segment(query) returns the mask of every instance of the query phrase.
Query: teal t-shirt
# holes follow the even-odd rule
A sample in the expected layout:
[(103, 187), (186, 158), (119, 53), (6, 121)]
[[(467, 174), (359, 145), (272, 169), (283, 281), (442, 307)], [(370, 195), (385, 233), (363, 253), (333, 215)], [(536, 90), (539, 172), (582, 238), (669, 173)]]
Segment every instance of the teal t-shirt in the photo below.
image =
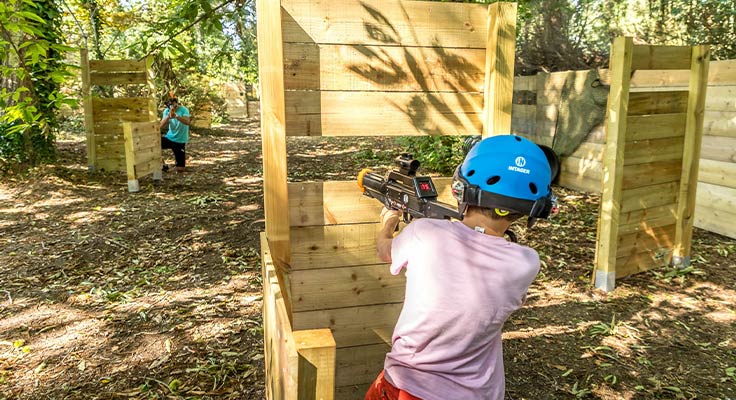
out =
[[(164, 136), (175, 143), (188, 143), (189, 135), (189, 126), (175, 119), (171, 119), (168, 124), (169, 124), (168, 133)], [(179, 105), (176, 111), (176, 115), (184, 117), (189, 117), (190, 115), (189, 111), (186, 107)], [(163, 118), (165, 118), (169, 115), (170, 111), (167, 107), (163, 113)]]

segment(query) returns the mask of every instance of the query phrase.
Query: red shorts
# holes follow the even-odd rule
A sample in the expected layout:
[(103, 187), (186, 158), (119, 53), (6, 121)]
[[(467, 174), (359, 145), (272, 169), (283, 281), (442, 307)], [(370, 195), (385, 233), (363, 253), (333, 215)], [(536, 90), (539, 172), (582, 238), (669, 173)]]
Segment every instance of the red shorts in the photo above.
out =
[(389, 383), (384, 377), (384, 371), (382, 371), (377, 378), (371, 385), (365, 396), (364, 400), (422, 400), (419, 398), (414, 396), (403, 390), (398, 389)]

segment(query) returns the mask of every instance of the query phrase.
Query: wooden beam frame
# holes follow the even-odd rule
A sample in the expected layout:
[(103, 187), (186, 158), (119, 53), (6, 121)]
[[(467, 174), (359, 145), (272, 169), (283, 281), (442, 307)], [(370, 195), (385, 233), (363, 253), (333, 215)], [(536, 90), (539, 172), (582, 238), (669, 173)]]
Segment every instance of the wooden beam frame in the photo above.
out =
[(515, 43), (517, 4), (508, 2), (497, 2), (489, 5), (488, 16), (488, 41), (486, 49), (486, 69), (484, 89), (483, 137), (507, 134), (511, 132), (511, 124), (515, 58), (508, 55), (515, 55)]

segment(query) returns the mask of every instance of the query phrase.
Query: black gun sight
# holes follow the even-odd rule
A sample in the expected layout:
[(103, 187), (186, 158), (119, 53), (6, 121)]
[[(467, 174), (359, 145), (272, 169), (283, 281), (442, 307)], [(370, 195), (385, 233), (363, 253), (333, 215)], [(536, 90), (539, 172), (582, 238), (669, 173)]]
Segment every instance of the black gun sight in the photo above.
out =
[(414, 159), (412, 154), (408, 153), (402, 153), (394, 160), (400, 169), (400, 173), (410, 176), (415, 176), (417, 171), (420, 166), (420, 162)]

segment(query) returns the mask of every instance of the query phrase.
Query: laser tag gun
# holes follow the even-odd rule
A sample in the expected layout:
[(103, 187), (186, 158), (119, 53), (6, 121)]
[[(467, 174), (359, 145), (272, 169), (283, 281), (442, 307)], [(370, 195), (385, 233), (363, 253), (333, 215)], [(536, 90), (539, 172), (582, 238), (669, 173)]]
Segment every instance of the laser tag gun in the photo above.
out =
[(458, 212), (456, 208), (444, 203), (437, 201), (438, 194), (430, 176), (417, 176), (416, 172), (420, 165), (419, 161), (414, 159), (410, 153), (402, 153), (394, 160), (400, 169), (390, 171), (385, 178), (367, 168), (360, 171), (358, 175), (358, 186), (365, 196), (374, 198), (383, 203), (386, 208), (403, 212), (403, 222), (408, 223), (414, 218), (450, 219), (451, 218), (462, 219), (462, 215)]

